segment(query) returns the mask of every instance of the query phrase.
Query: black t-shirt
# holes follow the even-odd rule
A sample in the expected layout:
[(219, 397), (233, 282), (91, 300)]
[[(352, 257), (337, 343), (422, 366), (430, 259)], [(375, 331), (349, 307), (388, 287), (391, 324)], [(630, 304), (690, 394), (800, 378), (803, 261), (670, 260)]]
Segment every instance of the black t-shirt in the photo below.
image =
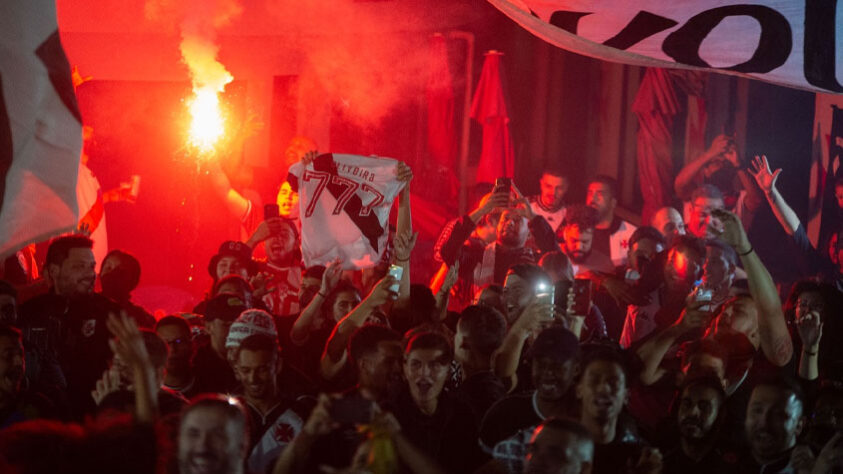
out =
[(487, 411), (497, 402), (505, 397), (507, 392), (501, 380), (490, 371), (484, 371), (475, 374), (462, 381), (455, 395), (470, 409), (474, 416), (478, 427)]
[(738, 469), (738, 454), (733, 450), (714, 446), (699, 462), (690, 458), (679, 448), (663, 453), (663, 467), (662, 472), (666, 474), (670, 473), (689, 474), (707, 474), (711, 473), (726, 474), (730, 474), (740, 472)]
[(71, 299), (49, 293), (32, 298), (20, 307), (18, 325), (22, 332), (25, 350), (27, 378), (34, 384), (34, 388), (56, 402), (60, 409), (68, 407), (76, 419), (93, 412), (95, 407), (90, 392), (107, 367), (112, 354), (108, 344), (110, 333), (105, 324), (109, 313), (119, 314), (120, 307), (100, 294), (94, 294), (77, 297)]
[(436, 412), (431, 416), (423, 414), (417, 407), (408, 391), (404, 391), (398, 398), (391, 410), (400, 424), (402, 432), (408, 440), (442, 466), (446, 472), (457, 474), (472, 472), (483, 463), (485, 459), (477, 442), (477, 425), (469, 407), (460, 401), (443, 392), (440, 396)]
[(534, 407), (534, 392), (517, 395), (507, 397), (494, 404), (488, 411), (481, 422), (479, 436), (481, 445), (486, 452), (490, 453), (496, 444), (512, 436), (522, 429), (527, 427), (534, 426), (542, 422), (542, 419)]
[(227, 361), (217, 355), (209, 343), (198, 349), (193, 361), (196, 384), (198, 393), (238, 393), (240, 385), (233, 370)]

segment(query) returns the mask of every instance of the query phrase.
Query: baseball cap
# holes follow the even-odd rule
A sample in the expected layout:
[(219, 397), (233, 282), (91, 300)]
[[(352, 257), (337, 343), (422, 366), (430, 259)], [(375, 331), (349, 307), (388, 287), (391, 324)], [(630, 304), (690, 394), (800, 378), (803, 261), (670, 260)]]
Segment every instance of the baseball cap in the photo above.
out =
[(216, 296), (208, 301), (206, 307), (204, 317), (206, 322), (212, 321), (217, 319), (221, 319), (225, 321), (235, 321), (242, 312), (248, 309), (242, 299), (238, 295), (224, 293)]
[(220, 246), (217, 254), (211, 258), (208, 267), (208, 271), (211, 277), (216, 281), (216, 268), (220, 259), (227, 256), (231, 256), (237, 258), (243, 266), (247, 268), (249, 273), (252, 273), (253, 266), (252, 255), (252, 250), (249, 246), (242, 242), (236, 241), (225, 241)]
[(248, 337), (257, 334), (261, 334), (269, 336), (277, 340), (277, 330), (273, 319), (271, 315), (265, 311), (258, 309), (249, 309), (242, 312), (231, 326), (229, 330), (225, 345), (226, 348), (238, 347), (243, 340)]

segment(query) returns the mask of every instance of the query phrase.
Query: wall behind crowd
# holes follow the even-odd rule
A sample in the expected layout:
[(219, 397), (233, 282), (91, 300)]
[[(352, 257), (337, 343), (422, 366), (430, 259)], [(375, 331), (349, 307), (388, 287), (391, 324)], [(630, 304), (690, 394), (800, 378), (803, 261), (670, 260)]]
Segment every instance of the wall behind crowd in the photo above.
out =
[[(92, 32), (83, 12), (67, 14), (74, 1), (58, 2), (71, 62), (95, 78), (78, 89), (84, 120), (96, 130), (90, 166), (106, 190), (135, 173), (142, 176), (141, 197), (136, 204), (116, 203), (107, 206), (109, 245), (136, 253), (145, 266), (139, 296), (150, 286), (179, 289), (196, 298), (208, 288), (207, 261), (223, 239), (239, 238), (238, 224), (213, 194), (197, 163), (183, 150), (184, 99), (190, 92), (186, 74), (173, 54), (139, 56), (140, 64), (133, 64), (133, 52), (143, 51), (141, 39), (173, 53), (172, 36), (153, 37), (151, 29), (118, 33), (122, 20)], [(439, 22), (444, 31), (463, 30), (475, 34), (474, 85), (479, 80), (484, 51), (494, 49), (505, 52), (503, 61), (516, 163), (515, 180), (525, 193), (535, 193), (542, 166), (559, 165), (570, 175), (569, 201), (582, 200), (586, 179), (598, 173), (617, 177), (621, 188), (621, 206), (635, 216), (642, 204), (636, 159), (637, 120), (631, 108), (644, 73), (642, 68), (602, 62), (556, 49), (529, 34), (484, 2), (468, 2), (469, 12), (450, 22)], [(300, 76), (302, 51), (283, 52), (286, 43), (258, 29), (251, 49), (247, 37), (223, 36), (220, 57), (234, 66), (235, 82), (230, 85), (225, 99), (236, 123), (258, 110), (263, 127), (257, 134), (222, 160), (237, 189), (250, 188), (266, 202), (271, 200), (284, 173), (275, 163), (292, 135), (313, 132), (326, 150), (390, 156), (408, 161), (416, 172), (414, 205), (435, 210), (428, 215), (456, 215), (455, 202), (427, 159), (424, 87), (407, 89), (409, 95), (374, 121), (362, 121), (355, 113), (355, 103), (326, 92), (318, 121), (308, 115), (315, 105)], [(744, 79), (711, 75), (705, 96), (709, 105), (706, 144), (725, 129), (734, 129), (745, 149), (742, 157), (766, 153), (772, 165), (786, 170), (779, 184), (784, 196), (803, 217), (806, 203), (814, 95)], [(762, 256), (776, 274), (778, 260), (770, 257), (784, 237), (765, 205), (752, 230)], [(447, 45), (454, 90), (455, 124), (458, 128), (463, 116), (465, 43), (449, 38)], [(100, 47), (105, 39), (129, 49), (114, 65), (106, 62)], [(472, 121), (470, 161), (475, 165), (480, 151), (481, 127)], [(426, 38), (436, 30), (432, 24), (415, 31), (391, 32), (395, 37)], [(692, 158), (676, 146), (675, 169)], [(250, 70), (247, 59), (251, 55), (267, 64)], [(427, 271), (414, 271), (414, 278), (426, 279)], [(253, 54), (265, 50), (275, 51), (269, 56)], [(429, 232), (421, 248), (434, 238)]]

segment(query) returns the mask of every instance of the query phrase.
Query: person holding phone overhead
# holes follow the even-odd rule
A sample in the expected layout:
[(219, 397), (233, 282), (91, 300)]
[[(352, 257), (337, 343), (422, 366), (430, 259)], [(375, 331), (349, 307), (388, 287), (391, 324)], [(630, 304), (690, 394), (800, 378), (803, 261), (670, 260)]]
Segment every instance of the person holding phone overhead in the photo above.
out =
[[(472, 285), (472, 295), (489, 284), (502, 284), (509, 268), (518, 263), (536, 263), (538, 259), (534, 249), (526, 245), (529, 236), (532, 235), (540, 253), (550, 252), (558, 249), (554, 232), (543, 216), (534, 214), (528, 202), (509, 178), (499, 178), (493, 191), (485, 196), (475, 210), (461, 218), (456, 224), (446, 242), (441, 246), (440, 253), (444, 263), (448, 267), (459, 261), (459, 277), (462, 284)], [(496, 240), (485, 246), (469, 238), (472, 232), (484, 216), (502, 208), (502, 213), (498, 223)]]

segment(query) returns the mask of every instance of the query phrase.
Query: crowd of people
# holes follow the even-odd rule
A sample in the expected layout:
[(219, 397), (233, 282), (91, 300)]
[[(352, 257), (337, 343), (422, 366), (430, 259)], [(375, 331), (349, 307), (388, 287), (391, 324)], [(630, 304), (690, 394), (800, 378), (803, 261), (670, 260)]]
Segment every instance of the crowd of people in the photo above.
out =
[[(646, 223), (634, 224), (619, 217), (616, 181), (601, 175), (589, 181), (584, 201), (569, 195), (565, 170), (545, 169), (537, 196), (527, 197), (505, 179), (490, 189), (470, 212), (446, 224), (434, 247), (432, 275), (409, 275), (417, 238), (409, 218), (411, 169), (399, 164), (398, 222), (383, 260), (373, 268), (349, 272), (341, 261), (303, 267), (297, 196), (288, 184), (279, 189), (279, 215), (260, 218), (257, 204), (237, 193), (223, 176), (214, 177), (221, 196), (247, 232), (242, 241), (224, 241), (207, 265), (213, 283), (206, 298), (189, 311), (154, 318), (130, 298), (140, 279), (141, 264), (126, 250), (111, 250), (97, 268), (89, 235), (63, 235), (51, 240), (40, 273), (46, 288), (41, 292), (0, 281), (0, 473), (132, 472), (143, 473), (638, 473), (843, 473), (843, 351), (834, 344), (843, 327), (835, 315), (843, 288), (843, 238), (816, 248), (775, 185), (788, 174), (771, 170), (765, 156), (741, 164), (731, 138), (722, 136), (676, 176), (677, 207), (662, 208)], [(746, 232), (765, 200), (790, 238), (794, 260), (791, 281), (774, 281)], [(304, 141), (297, 159), (312, 160), (314, 143)], [(401, 267), (400, 278), (387, 268)]]

